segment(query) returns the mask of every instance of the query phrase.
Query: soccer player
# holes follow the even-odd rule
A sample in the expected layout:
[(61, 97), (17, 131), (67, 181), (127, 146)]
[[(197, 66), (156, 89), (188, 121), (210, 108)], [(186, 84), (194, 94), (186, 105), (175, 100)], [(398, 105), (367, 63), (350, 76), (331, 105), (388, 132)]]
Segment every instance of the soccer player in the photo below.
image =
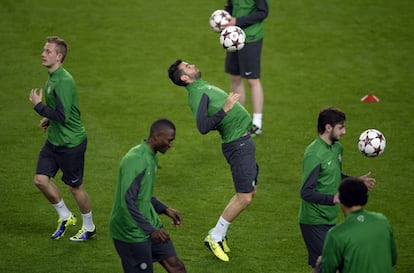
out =
[(62, 64), (66, 56), (68, 48), (67, 43), (59, 37), (48, 37), (41, 55), (43, 65), (48, 69), (49, 77), (45, 87), (45, 96), (46, 104), (42, 103), (43, 89), (32, 88), (29, 99), (34, 106), (34, 110), (43, 117), (40, 122), (40, 128), (47, 133), (47, 139), (39, 154), (34, 183), (54, 207), (59, 215), (58, 226), (50, 238), (57, 240), (63, 236), (70, 225), (75, 225), (77, 220), (74, 215), (67, 207), (57, 187), (50, 179), (56, 175), (57, 171), (61, 169), (63, 182), (67, 185), (79, 208), (82, 215), (83, 223), (82, 227), (70, 240), (75, 242), (88, 240), (95, 235), (96, 229), (92, 219), (92, 211), (89, 197), (83, 186), (84, 158), (87, 145), (87, 138), (85, 129), (81, 122), (79, 104), (75, 82), (70, 73), (63, 68)]
[[(305, 150), (303, 162), (303, 174), (301, 192), (301, 202), (299, 216), (299, 222), (301, 231), (308, 253), (308, 262), (312, 267), (312, 273), (318, 272), (318, 268), (316, 264), (318, 257), (321, 255), (324, 241), (327, 231), (335, 225), (339, 214), (337, 206), (339, 202), (337, 191), (340, 181), (347, 176), (342, 172), (342, 158), (343, 148), (339, 140), (346, 133), (345, 126), (346, 114), (337, 108), (329, 107), (321, 110), (318, 117), (317, 126), (318, 136)], [(361, 177), (366, 185), (370, 189), (372, 189), (376, 181), (370, 177), (370, 171), (367, 174)]]
[(223, 27), (234, 25), (241, 27), (246, 34), (246, 42), (244, 48), (239, 51), (226, 53), (225, 68), (225, 72), (230, 74), (231, 90), (236, 93), (240, 94), (240, 103), (245, 104), (245, 94), (244, 79), (246, 79), (251, 93), (251, 99), (253, 111), (253, 126), (250, 132), (255, 135), (260, 135), (263, 129), (262, 125), (263, 107), (264, 98), (263, 89), (260, 78), (261, 56), (261, 52), (263, 44), (264, 30), (264, 19), (268, 16), (269, 10), (268, 0), (228, 0), (225, 8), (232, 16), (229, 23)]
[(396, 246), (391, 225), (387, 219), (383, 214), (366, 211), (364, 208), (368, 200), (368, 190), (360, 178), (348, 177), (343, 180), (339, 188), (339, 195), (340, 205), (345, 217), (344, 221), (330, 230), (327, 234), (322, 254), (322, 263), (321, 267), (323, 273), (334, 273), (338, 270), (342, 273), (359, 273), (363, 272), (390, 273), (397, 260), (397, 253)]
[(250, 116), (243, 106), (238, 101), (240, 95), (235, 93), (228, 94), (219, 88), (201, 79), (201, 73), (197, 67), (181, 60), (176, 60), (169, 68), (168, 72), (170, 78), (174, 84), (185, 87), (188, 92), (188, 102), (196, 123), (198, 129), (201, 134), (206, 134), (211, 131), (217, 130), (221, 134), (222, 150), (223, 154), (230, 166), (236, 193), (231, 199), (225, 208), (218, 220), (215, 227), (210, 231), (205, 240), (206, 244), (216, 257), (223, 261), (230, 261), (227, 254), (230, 250), (226, 241), (226, 234), (229, 226), (243, 210), (249, 206), (256, 192), (257, 179), (258, 173), (258, 166), (256, 162), (254, 142), (250, 135), (249, 130), (252, 126), (252, 121)]
[(174, 209), (167, 206), (153, 196), (158, 163), (158, 152), (165, 154), (172, 147), (176, 132), (175, 124), (166, 119), (159, 119), (152, 124), (148, 138), (129, 150), (121, 161), (119, 169), (115, 195), (109, 226), (109, 232), (113, 240), (117, 252), (121, 259), (124, 273), (141, 272), (153, 273), (153, 262), (159, 262), (169, 273), (185, 273), (186, 269), (183, 263), (177, 256), (169, 235), (163, 226), (158, 214), (165, 214), (172, 218), (174, 226), (180, 226), (182, 222), (181, 214)]

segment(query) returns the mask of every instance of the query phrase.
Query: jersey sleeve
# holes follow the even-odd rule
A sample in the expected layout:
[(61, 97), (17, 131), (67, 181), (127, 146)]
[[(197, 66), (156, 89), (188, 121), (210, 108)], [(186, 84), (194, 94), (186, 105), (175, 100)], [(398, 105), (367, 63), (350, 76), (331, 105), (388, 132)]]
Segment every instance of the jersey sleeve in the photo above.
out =
[(155, 197), (152, 197), (151, 202), (154, 208), (158, 214), (164, 213), (168, 207), (169, 206), (167, 206), (160, 201)]
[(385, 220), (387, 221), (389, 228), (390, 232), (391, 254), (391, 258), (392, 266), (395, 266), (397, 262), (397, 248), (395, 238), (394, 236), (392, 227), (388, 220), (388, 219)]
[(317, 165), (309, 174), (303, 184), (301, 190), (301, 198), (306, 201), (312, 203), (314, 203), (324, 205), (335, 205), (333, 201), (334, 197), (334, 195), (324, 194), (316, 191), (318, 182), (318, 177), (321, 169), (321, 165)]
[(137, 201), (143, 178), (145, 174), (145, 170), (138, 174), (135, 178), (128, 189), (125, 194), (125, 201), (129, 212), (132, 217), (140, 228), (147, 234), (151, 234), (155, 229), (151, 224), (139, 210), (137, 206)]
[(232, 14), (233, 8), (232, 2), (231, 0), (227, 0), (226, 3), (225, 7), (224, 5), (224, 10), (228, 12), (230, 14)]
[(208, 114), (209, 99), (208, 95), (204, 93), (201, 98), (197, 112), (196, 123), (197, 121), (197, 127), (200, 133), (202, 134), (206, 134), (210, 131), (216, 129), (219, 123), (226, 115), (226, 114), (222, 108), (215, 113), (214, 115), (210, 116)]
[(52, 108), (41, 102), (35, 105), (34, 110), (40, 115), (56, 122), (63, 123), (66, 121), (66, 113), (63, 105), (59, 97), (60, 96), (57, 96), (55, 91), (54, 91), (55, 106), (56, 104), (55, 109)]
[(245, 16), (238, 17), (236, 20), (236, 25), (242, 28), (249, 26), (262, 21), (268, 16), (269, 10), (266, 0), (256, 0), (256, 10), (250, 14)]
[(343, 264), (342, 257), (342, 256), (340, 252), (340, 246), (334, 236), (332, 236), (331, 232), (328, 232), (328, 233), (325, 240), (323, 249), (322, 254), (322, 262), (321, 264), (322, 272), (327, 273), (336, 273), (338, 268)]

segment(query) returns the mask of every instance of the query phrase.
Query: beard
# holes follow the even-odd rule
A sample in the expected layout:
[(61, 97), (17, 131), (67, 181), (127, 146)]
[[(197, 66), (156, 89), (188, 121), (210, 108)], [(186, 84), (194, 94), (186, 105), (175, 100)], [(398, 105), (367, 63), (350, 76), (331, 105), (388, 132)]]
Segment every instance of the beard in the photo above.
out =
[(200, 79), (202, 74), (201, 75), (201, 71), (199, 71), (194, 74), (194, 79), (196, 80)]
[(336, 135), (335, 135), (333, 131), (332, 131), (330, 135), (329, 134), (329, 138), (332, 143), (332, 144), (338, 141), (339, 141), (339, 137)]
[(201, 79), (201, 72), (199, 71), (195, 71), (197, 72), (194, 72), (190, 74), (184, 74), (187, 75), (190, 80), (190, 82), (191, 82)]

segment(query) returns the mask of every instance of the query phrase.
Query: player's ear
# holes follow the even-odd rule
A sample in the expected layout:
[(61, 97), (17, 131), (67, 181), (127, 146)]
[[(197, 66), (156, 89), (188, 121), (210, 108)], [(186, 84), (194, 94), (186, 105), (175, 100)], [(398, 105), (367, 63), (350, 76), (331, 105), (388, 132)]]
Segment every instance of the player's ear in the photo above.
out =
[(184, 74), (182, 76), (181, 74), (180, 80), (184, 82), (187, 82), (189, 78), (188, 75)]
[(62, 53), (58, 53), (56, 59), (57, 57), (57, 60), (61, 63), (62, 63), (63, 55)]

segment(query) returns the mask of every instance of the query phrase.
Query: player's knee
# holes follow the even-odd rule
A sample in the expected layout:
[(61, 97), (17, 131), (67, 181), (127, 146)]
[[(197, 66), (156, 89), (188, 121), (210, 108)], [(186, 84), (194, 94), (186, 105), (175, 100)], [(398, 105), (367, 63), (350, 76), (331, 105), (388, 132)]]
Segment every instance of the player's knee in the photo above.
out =
[(186, 273), (186, 270), (183, 262), (177, 257), (171, 257), (166, 260), (160, 262), (166, 268), (168, 272), (175, 273)]
[(77, 195), (79, 193), (84, 191), (83, 187), (81, 186), (83, 185), (78, 185), (80, 186), (69, 186), (68, 188), (72, 195)]
[(243, 84), (243, 80), (241, 76), (239, 75), (231, 75), (231, 83), (234, 85), (239, 85)]
[(248, 206), (252, 203), (254, 195), (253, 194), (249, 194), (251, 195), (247, 195), (249, 196), (247, 197), (245, 203), (246, 201), (246, 206)]
[(248, 207), (251, 203), (253, 200), (254, 192), (250, 192), (252, 193), (247, 193), (239, 194), (238, 199), (240, 203), (241, 203), (244, 208)]
[(179, 273), (186, 273), (186, 270), (184, 264), (181, 260), (177, 259), (176, 264), (174, 266), (174, 271), (172, 272)]
[(41, 187), (46, 185), (47, 182), (48, 184), (48, 177), (43, 175), (35, 175), (33, 181), (36, 187)]
[(253, 199), (255, 197), (256, 193), (256, 187), (251, 193), (251, 199)]

